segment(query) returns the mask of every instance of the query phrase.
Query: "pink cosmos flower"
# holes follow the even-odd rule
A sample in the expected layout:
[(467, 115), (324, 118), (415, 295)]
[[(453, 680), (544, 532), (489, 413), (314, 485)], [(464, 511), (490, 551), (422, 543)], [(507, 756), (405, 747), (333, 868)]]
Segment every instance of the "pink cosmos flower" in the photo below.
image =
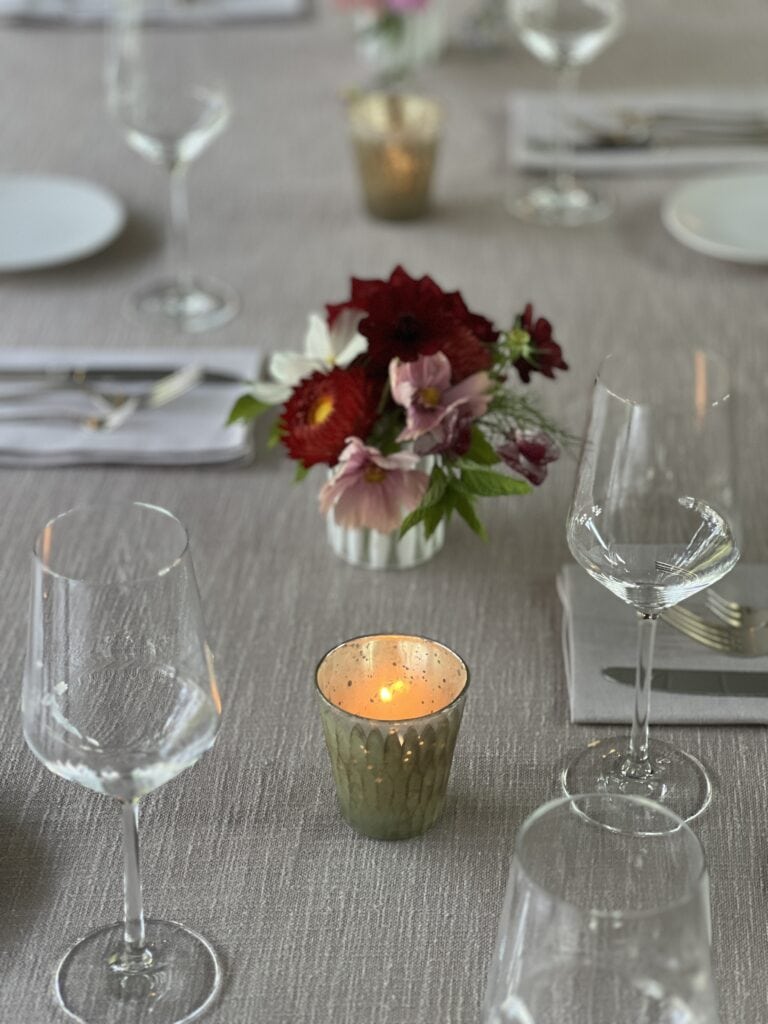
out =
[(415, 468), (419, 457), (409, 453), (401, 453), (385, 456), (377, 449), (366, 445), (357, 437), (350, 437), (340, 456), (333, 474), (321, 489), (319, 497), (321, 511), (325, 516), (333, 507), (336, 523), (347, 528), (370, 528), (386, 534), (397, 528), (405, 515), (420, 504), (429, 483), (429, 475)]
[(389, 372), (391, 393), (395, 402), (406, 409), (406, 425), (397, 438), (398, 441), (414, 440), (434, 431), (448, 416), (456, 423), (459, 419), (465, 424), (481, 416), (488, 410), (490, 379), (486, 371), (478, 371), (451, 387), (451, 365), (444, 352), (437, 352), (432, 355), (421, 355), (415, 361), (404, 362), (397, 358), (390, 361)]
[(498, 449), (498, 453), (511, 469), (519, 473), (535, 486), (541, 484), (547, 476), (547, 465), (559, 458), (560, 449), (550, 436), (545, 431), (525, 431), (517, 429), (508, 436), (506, 443)]

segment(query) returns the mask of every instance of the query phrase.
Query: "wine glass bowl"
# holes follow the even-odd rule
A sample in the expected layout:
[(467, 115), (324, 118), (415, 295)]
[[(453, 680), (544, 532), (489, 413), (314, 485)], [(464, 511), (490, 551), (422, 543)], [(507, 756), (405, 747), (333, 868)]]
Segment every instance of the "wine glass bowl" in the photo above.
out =
[(622, 1021), (650, 1024), (718, 1024), (717, 1003), (711, 965), (707, 873), (702, 848), (694, 833), (678, 817), (656, 803), (638, 797), (590, 794), (552, 801), (537, 809), (519, 829), (484, 1000), (483, 1024), (612, 1024)]
[(521, 219), (542, 224), (573, 227), (602, 220), (612, 212), (612, 204), (608, 199), (578, 184), (571, 170), (571, 154), (565, 129), (568, 103), (576, 85), (579, 69), (593, 60), (616, 38), (623, 24), (624, 16), (623, 0), (508, 0), (512, 24), (523, 46), (537, 59), (557, 72), (557, 85), (552, 146), (552, 173), (550, 181), (513, 198), (510, 203), (510, 211)]
[(34, 546), (28, 653), (22, 693), (23, 732), (29, 749), (56, 775), (117, 799), (122, 809), (125, 862), (125, 921), (96, 930), (74, 946), (58, 965), (56, 990), (63, 1008), (77, 1020), (102, 1024), (138, 1024), (151, 1009), (153, 1023), (172, 1024), (194, 1019), (214, 1000), (222, 981), (217, 956), (205, 939), (178, 923), (144, 918), (139, 875), (137, 822), (139, 799), (196, 763), (217, 737), (222, 708), (205, 631), (186, 530), (172, 514), (156, 506), (133, 502), (76, 508), (48, 522)]
[(686, 821), (701, 813), (711, 800), (711, 786), (705, 769), (695, 757), (649, 736), (650, 689), (656, 624), (660, 613), (721, 579), (736, 563), (739, 556), (731, 475), (730, 391), (727, 366), (714, 354), (678, 346), (662, 354), (647, 348), (605, 358), (593, 389), (590, 416), (567, 522), (567, 541), (574, 558), (592, 577), (638, 612), (639, 633), (634, 722), (628, 739), (612, 737), (590, 745), (569, 764), (563, 774), (563, 788), (569, 794), (599, 790), (647, 796), (665, 803)]
[[(144, 158), (168, 170), (170, 185), (169, 235), (173, 262), (169, 277), (144, 287), (133, 298), (133, 306), (141, 316), (167, 321), (190, 333), (223, 325), (235, 315), (240, 305), (236, 293), (228, 284), (194, 273), (189, 267), (186, 177), (188, 168), (227, 127), (231, 113), (226, 89), (214, 69), (205, 24), (195, 22), (195, 6), (180, 0), (162, 0), (160, 12), (155, 1), (150, 13), (147, 0), (118, 4), (111, 24), (106, 61), (107, 105), (130, 147)], [(178, 21), (179, 14), (187, 23), (162, 24), (162, 20)]]

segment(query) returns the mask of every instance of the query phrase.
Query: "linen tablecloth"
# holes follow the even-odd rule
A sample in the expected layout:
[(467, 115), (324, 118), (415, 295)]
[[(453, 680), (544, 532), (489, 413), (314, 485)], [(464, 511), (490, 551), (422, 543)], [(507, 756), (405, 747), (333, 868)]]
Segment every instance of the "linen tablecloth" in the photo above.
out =
[[(452, 524), (444, 552), (420, 570), (388, 575), (351, 569), (330, 553), (316, 507), (317, 478), (295, 485), (288, 461), (264, 448), (251, 468), (0, 469), (3, 687), (0, 692), (1, 1023), (52, 1024), (62, 1019), (51, 992), (52, 966), (76, 936), (121, 915), (119, 818), (109, 801), (51, 776), (24, 747), (19, 722), (19, 695), (27, 616), (28, 551), (33, 533), (46, 518), (77, 502), (110, 497), (153, 501), (175, 510), (188, 524), (225, 706), (221, 738), (199, 764), (145, 800), (142, 818), (146, 912), (181, 920), (205, 934), (223, 955), (227, 980), (210, 1024), (477, 1022), (516, 828), (533, 807), (557, 793), (557, 774), (568, 753), (613, 729), (569, 725), (555, 574), (567, 556), (563, 524), (576, 468), (566, 454), (535, 494), (487, 504), (487, 545)], [(164, 175), (128, 151), (102, 106), (100, 33), (37, 28), (0, 30), (0, 64), (5, 102), (3, 149), (8, 170), (54, 171), (90, 177), (116, 190), (129, 206), (129, 227), (110, 249), (82, 263), (0, 281), (0, 345), (131, 347), (220, 345), (298, 349), (309, 311), (348, 297), (348, 275), (383, 277), (398, 263), (462, 292), (469, 306), (506, 326), (528, 299), (553, 322), (571, 369), (556, 382), (536, 385), (543, 403), (576, 433), (582, 429), (590, 381), (600, 356), (615, 345), (642, 345), (650, 332), (724, 347), (745, 398), (740, 415), (739, 483), (750, 561), (768, 561), (765, 461), (768, 310), (764, 270), (719, 263), (688, 251), (667, 235), (658, 218), (659, 204), (676, 179), (657, 175), (612, 182), (619, 205), (612, 221), (579, 231), (547, 231), (515, 223), (502, 210), (502, 194), (525, 183), (511, 177), (504, 160), (504, 103), (510, 88), (544, 88), (552, 78), (519, 48), (489, 59), (453, 52), (420, 83), (443, 102), (446, 114), (432, 219), (405, 225), (375, 223), (362, 216), (339, 92), (359, 78), (346, 28), (337, 14), (310, 23), (220, 29), (210, 34), (210, 46), (226, 58), (235, 112), (231, 126), (191, 170), (192, 239), (196, 265), (236, 285), (245, 299), (240, 317), (213, 336), (190, 340), (139, 328), (120, 314), (126, 293), (162, 269)], [(424, 632), (454, 647), (468, 661), (473, 677), (443, 818), (427, 836), (401, 844), (363, 840), (340, 822), (312, 693), (313, 668), (324, 651), (344, 638), (381, 629)], [(724, 1024), (767, 1021), (766, 735), (764, 728), (660, 728), (659, 734), (700, 755), (712, 769), (716, 800), (697, 826), (711, 870), (715, 960)], [(630, 7), (625, 33), (583, 76), (586, 89), (764, 85), (768, 10), (759, 0), (650, 2)]]

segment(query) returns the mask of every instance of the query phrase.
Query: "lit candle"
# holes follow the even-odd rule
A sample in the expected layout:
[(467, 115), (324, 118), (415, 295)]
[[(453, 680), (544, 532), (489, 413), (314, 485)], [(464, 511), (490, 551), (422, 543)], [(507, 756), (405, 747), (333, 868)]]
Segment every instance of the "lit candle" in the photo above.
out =
[(411, 219), (423, 215), (428, 208), (430, 187), (440, 126), (440, 113), (437, 104), (423, 97), (381, 93), (370, 93), (351, 101), (348, 110), (351, 134), (356, 153), (366, 206), (371, 215), (385, 219)]
[(316, 686), (327, 747), (329, 752), (342, 816), (360, 832), (378, 838), (406, 838), (420, 834), (433, 825), (442, 811), (450, 768), (468, 685), (468, 671), (462, 659), (440, 643), (420, 637), (392, 634), (363, 637), (348, 641), (328, 653), (317, 668)]

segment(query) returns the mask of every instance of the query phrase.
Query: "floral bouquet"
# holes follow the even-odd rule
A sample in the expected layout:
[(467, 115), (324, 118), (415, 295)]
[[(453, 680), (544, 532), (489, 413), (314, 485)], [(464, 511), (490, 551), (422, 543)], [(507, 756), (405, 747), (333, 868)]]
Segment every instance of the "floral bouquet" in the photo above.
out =
[(378, 87), (390, 85), (402, 79), (409, 73), (437, 57), (442, 46), (442, 29), (437, 6), (439, 0), (337, 0), (338, 8), (353, 15), (358, 52), (363, 60), (374, 72), (374, 85)]
[[(304, 353), (275, 353), (270, 361), (270, 381), (257, 383), (235, 403), (229, 421), (250, 420), (271, 406), (282, 405), (272, 436), (298, 464), (297, 479), (318, 463), (330, 468), (320, 494), (320, 509), (343, 527), (401, 534), (421, 523), (427, 537), (455, 512), (479, 535), (486, 535), (475, 506), (479, 497), (524, 494), (543, 482), (566, 436), (547, 420), (528, 397), (510, 386), (510, 375), (526, 385), (536, 371), (549, 378), (567, 367), (548, 320), (534, 317), (530, 303), (508, 331), (500, 331), (486, 318), (469, 310), (458, 292), (444, 292), (428, 275), (415, 280), (399, 265), (387, 280), (352, 280), (349, 300), (326, 306), (326, 316), (311, 314)], [(426, 460), (432, 465), (429, 474), (422, 468)]]

